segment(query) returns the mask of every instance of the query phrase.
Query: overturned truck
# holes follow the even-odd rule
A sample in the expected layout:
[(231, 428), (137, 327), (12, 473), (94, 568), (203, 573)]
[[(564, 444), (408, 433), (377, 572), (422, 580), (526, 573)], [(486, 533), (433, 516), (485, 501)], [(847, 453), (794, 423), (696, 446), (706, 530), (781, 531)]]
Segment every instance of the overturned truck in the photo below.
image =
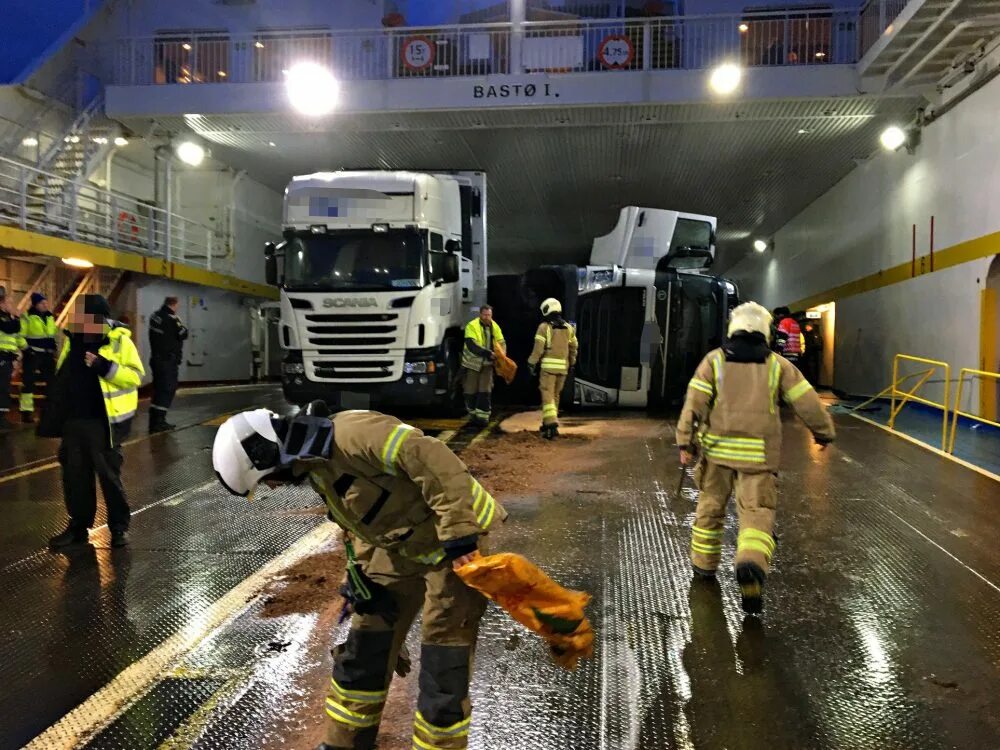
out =
[[(563, 302), (565, 314), (576, 326), (581, 350), (573, 378), (563, 393), (563, 405), (668, 408), (682, 402), (688, 381), (703, 355), (723, 342), (730, 311), (740, 302), (734, 283), (707, 272), (715, 258), (715, 218), (667, 210), (627, 206), (612, 233), (594, 239), (588, 266), (545, 266), (514, 276), (491, 277), (488, 297), (507, 333), (509, 354), (522, 363), (531, 351), (541, 300), (554, 296)], [(529, 402), (536, 397), (533, 382), (522, 372), (503, 396), (514, 402)]]

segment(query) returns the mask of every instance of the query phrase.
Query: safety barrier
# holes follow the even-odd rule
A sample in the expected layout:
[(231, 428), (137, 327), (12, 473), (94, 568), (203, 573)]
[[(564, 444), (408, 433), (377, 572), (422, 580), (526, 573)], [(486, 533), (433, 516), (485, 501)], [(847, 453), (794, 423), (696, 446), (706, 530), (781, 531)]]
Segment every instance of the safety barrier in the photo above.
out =
[(1000, 384), (1000, 373), (985, 371), (969, 368), (962, 368), (960, 372), (957, 391), (953, 409), (951, 434), (947, 452), (954, 455), (959, 417), (1000, 428), (1000, 423), (981, 416), (961, 411), (961, 403), (966, 375), (983, 379), (992, 379)]
[(280, 82), (293, 64), (308, 61), (328, 66), (341, 79), (381, 80), (399, 78), (434, 78), (542, 72), (558, 73), (636, 70), (702, 69), (726, 60), (749, 66), (852, 64), (858, 60), (858, 12), (823, 9), (753, 11), (737, 14), (695, 15), (647, 18), (579, 19), (540, 22), (468, 24), (422, 28), (408, 27), (361, 30), (322, 29), (236, 34), (225, 32), (182, 33), (166, 32), (157, 36), (124, 38), (112, 42), (113, 51), (102, 51), (94, 60), (113, 59), (113, 69), (106, 71), (106, 81), (118, 85)]
[(0, 225), (5, 224), (46, 234), (170, 261), (176, 261), (213, 270), (226, 255), (224, 244), (218, 241), (215, 229), (128, 196), (103, 190), (86, 181), (73, 180), (0, 156)]
[[(946, 451), (948, 444), (948, 420), (951, 374), (951, 366), (946, 362), (902, 354), (896, 354), (893, 363), (893, 384), (891, 388), (891, 405), (888, 427), (894, 429), (895, 419), (908, 402), (912, 401), (936, 408), (942, 409), (942, 451)], [(909, 391), (902, 391), (898, 389), (899, 377), (899, 367), (901, 362), (911, 362), (930, 365), (930, 369), (922, 372), (918, 381)], [(917, 391), (928, 381), (940, 367), (944, 375), (944, 397), (942, 402), (938, 402), (916, 395)], [(898, 409), (896, 405), (898, 397), (902, 397)]]
[(909, 0), (869, 0), (862, 9), (860, 16), (860, 56), (866, 54), (904, 9)]

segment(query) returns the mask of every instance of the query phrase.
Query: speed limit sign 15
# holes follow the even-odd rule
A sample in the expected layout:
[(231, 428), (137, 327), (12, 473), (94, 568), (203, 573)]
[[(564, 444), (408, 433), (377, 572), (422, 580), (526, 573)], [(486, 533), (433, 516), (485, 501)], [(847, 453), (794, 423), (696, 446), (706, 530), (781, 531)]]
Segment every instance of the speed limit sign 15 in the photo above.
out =
[(631, 64), (635, 55), (634, 45), (628, 37), (621, 35), (611, 35), (604, 38), (601, 43), (598, 54), (601, 64), (608, 69), (627, 69)]
[(429, 38), (420, 36), (406, 38), (401, 50), (401, 60), (410, 71), (421, 71), (431, 66), (434, 61), (435, 51), (433, 43)]

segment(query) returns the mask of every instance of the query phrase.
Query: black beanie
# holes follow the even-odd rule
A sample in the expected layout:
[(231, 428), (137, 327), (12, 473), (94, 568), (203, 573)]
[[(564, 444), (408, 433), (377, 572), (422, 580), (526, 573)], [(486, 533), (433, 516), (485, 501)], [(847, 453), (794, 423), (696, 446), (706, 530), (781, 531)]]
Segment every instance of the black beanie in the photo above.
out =
[(84, 313), (89, 314), (96, 315), (106, 320), (112, 317), (110, 305), (104, 296), (97, 294), (88, 294), (83, 297), (84, 305)]

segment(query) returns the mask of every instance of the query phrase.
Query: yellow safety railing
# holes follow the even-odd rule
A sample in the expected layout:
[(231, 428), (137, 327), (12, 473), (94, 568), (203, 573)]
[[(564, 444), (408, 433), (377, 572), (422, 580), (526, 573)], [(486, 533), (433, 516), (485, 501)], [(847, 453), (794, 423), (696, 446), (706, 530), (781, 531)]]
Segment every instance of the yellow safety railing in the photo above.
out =
[[(890, 429), (894, 429), (895, 419), (908, 402), (912, 401), (933, 407), (941, 409), (942, 413), (942, 451), (948, 451), (948, 424), (951, 375), (951, 366), (946, 362), (902, 354), (896, 354), (893, 361), (893, 380), (889, 390), (891, 391), (891, 407), (888, 425)], [(913, 362), (932, 366), (927, 370), (922, 372), (916, 384), (907, 391), (901, 391), (898, 387), (901, 382), (899, 375), (900, 362)], [(916, 395), (919, 390), (930, 378), (939, 367), (944, 373), (944, 397), (942, 402), (938, 402)], [(899, 406), (896, 405), (899, 398)]]
[(1000, 383), (1000, 373), (978, 370), (964, 367), (960, 372), (956, 397), (954, 404), (950, 439), (947, 452), (954, 454), (956, 440), (958, 420), (960, 416), (985, 424), (1000, 428), (1000, 423), (981, 416), (961, 411), (961, 401), (963, 393), (965, 379), (967, 375), (984, 379), (993, 379)]

